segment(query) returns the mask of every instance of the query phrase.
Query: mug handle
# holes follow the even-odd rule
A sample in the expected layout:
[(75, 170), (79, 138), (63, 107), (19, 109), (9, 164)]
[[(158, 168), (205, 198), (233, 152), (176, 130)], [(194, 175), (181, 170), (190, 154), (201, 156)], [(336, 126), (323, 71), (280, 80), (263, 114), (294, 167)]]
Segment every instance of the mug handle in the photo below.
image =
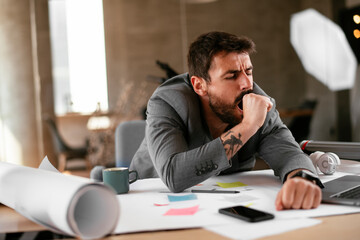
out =
[[(129, 177), (131, 173), (135, 173), (135, 178), (129, 181), (129, 185), (130, 184), (134, 182), (137, 180), (138, 180), (138, 175), (137, 171), (133, 170), (135, 171), (129, 171)], [(130, 177), (129, 178), (130, 180)]]

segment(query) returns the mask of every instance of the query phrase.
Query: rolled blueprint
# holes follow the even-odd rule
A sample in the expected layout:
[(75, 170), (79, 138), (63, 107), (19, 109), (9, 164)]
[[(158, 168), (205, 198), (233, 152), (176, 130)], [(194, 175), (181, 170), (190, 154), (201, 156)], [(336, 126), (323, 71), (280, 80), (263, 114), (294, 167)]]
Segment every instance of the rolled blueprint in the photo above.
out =
[(29, 219), (55, 232), (84, 239), (89, 239), (100, 238), (112, 232), (116, 227), (119, 216), (119, 204), (115, 194), (111, 189), (100, 183), (95, 183), (89, 179), (75, 176), (66, 175), (56, 172), (22, 166), (4, 162), (0, 162), (0, 202), (15, 210)]
[(346, 142), (324, 141), (304, 140), (300, 144), (301, 149), (305, 152), (307, 153), (311, 153), (317, 151), (327, 152), (331, 152), (336, 154), (338, 155), (340, 159), (359, 160), (360, 160), (360, 143), (358, 142)]

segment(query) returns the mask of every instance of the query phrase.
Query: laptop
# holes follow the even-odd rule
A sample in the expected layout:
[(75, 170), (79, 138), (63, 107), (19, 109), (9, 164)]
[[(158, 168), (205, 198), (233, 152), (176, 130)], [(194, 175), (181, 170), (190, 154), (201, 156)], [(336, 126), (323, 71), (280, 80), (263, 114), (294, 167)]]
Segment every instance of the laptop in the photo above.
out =
[(325, 188), (322, 189), (322, 203), (332, 203), (346, 205), (351, 205), (360, 206), (360, 176), (354, 175), (347, 175), (324, 183)]

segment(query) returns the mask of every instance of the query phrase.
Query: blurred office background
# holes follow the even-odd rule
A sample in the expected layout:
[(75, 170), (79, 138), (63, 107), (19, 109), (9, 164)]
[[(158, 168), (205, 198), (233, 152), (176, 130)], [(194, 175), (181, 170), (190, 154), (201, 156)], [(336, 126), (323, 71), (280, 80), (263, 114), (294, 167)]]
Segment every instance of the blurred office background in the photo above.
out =
[(332, 91), (306, 72), (290, 42), (290, 15), (309, 8), (313, 8), (335, 22), (339, 22), (339, 13), (344, 10), (359, 7), (360, 0), (169, 0), (51, 0), (0, 0), (0, 160), (37, 167), (46, 154), (55, 165), (58, 161), (50, 130), (44, 118), (53, 118), (63, 139), (71, 146), (80, 147), (86, 143), (93, 149), (92, 164), (105, 163), (113, 160), (113, 135), (116, 125), (123, 121), (143, 118), (143, 111), (147, 101), (156, 87), (167, 77), (166, 70), (160, 66), (159, 61), (179, 73), (187, 72), (186, 59), (188, 46), (199, 34), (214, 30), (219, 30), (248, 36), (254, 40), (257, 46), (257, 52), (252, 58), (254, 69), (254, 79), (268, 94), (274, 98), (286, 124), (290, 124), (301, 111), (295, 111), (307, 100), (316, 101), (315, 108), (307, 115), (311, 117), (307, 139), (330, 141), (360, 141), (360, 74), (358, 69), (353, 89)]

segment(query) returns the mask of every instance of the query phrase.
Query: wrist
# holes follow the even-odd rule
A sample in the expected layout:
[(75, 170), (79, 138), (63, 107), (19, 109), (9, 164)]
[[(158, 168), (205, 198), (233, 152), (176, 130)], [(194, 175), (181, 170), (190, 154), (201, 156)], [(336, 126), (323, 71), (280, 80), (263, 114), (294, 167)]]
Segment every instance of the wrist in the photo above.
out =
[(300, 177), (304, 179), (312, 182), (317, 185), (321, 188), (324, 188), (324, 186), (318, 177), (318, 176), (311, 172), (311, 171), (303, 169), (303, 170), (298, 171), (293, 174), (292, 174), (287, 178), (291, 178)]
[(248, 139), (252, 137), (259, 129), (259, 128), (261, 128), (256, 125), (250, 123), (246, 121), (243, 121), (234, 128), (236, 128), (240, 129), (239, 130), (246, 139)]

